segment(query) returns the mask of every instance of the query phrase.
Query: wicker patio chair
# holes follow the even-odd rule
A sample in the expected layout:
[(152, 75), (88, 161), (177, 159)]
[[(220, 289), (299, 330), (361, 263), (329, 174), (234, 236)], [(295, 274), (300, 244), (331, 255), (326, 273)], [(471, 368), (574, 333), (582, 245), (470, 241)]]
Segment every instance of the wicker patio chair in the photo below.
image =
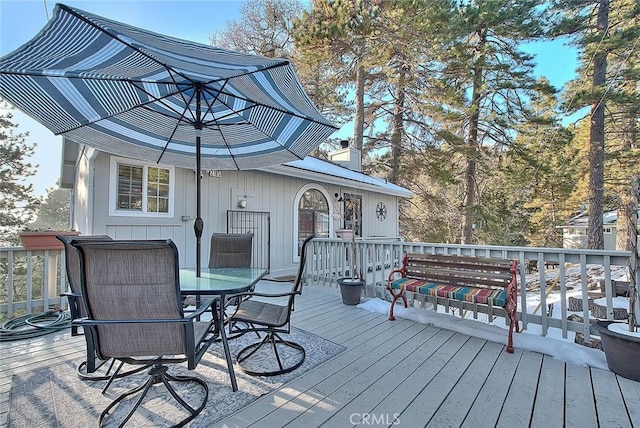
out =
[[(87, 316), (87, 312), (82, 299), (81, 288), (80, 255), (71, 242), (96, 242), (113, 241), (111, 237), (104, 235), (91, 235), (77, 236), (57, 235), (56, 238), (64, 244), (66, 276), (70, 291), (60, 294), (68, 299), (70, 313), (72, 321)], [(80, 379), (95, 381), (106, 380), (110, 381), (104, 386), (104, 393), (114, 379), (124, 377), (139, 372), (146, 367), (141, 367), (121, 372), (124, 362), (120, 361), (114, 371), (115, 359), (104, 361), (100, 360), (93, 351), (95, 347), (95, 340), (90, 331), (79, 333), (77, 325), (72, 324), (70, 333), (73, 337), (84, 333), (85, 341), (91, 341), (92, 345), (87, 345), (87, 358), (77, 366), (76, 372)], [(102, 367), (107, 367), (104, 371), (98, 372)]]
[[(203, 355), (216, 338), (211, 320), (206, 322), (197, 322), (197, 318), (213, 304), (213, 299), (208, 300), (195, 312), (185, 317), (183, 310), (179, 280), (178, 250), (172, 240), (155, 241), (72, 242), (80, 255), (82, 278), (82, 295), (87, 309), (87, 317), (73, 322), (96, 335), (96, 355), (102, 359), (114, 358), (134, 365), (151, 366), (147, 382), (119, 396), (106, 407), (99, 417), (99, 426), (106, 422), (107, 417), (125, 398), (137, 395), (135, 405), (120, 422), (120, 426), (124, 425), (136, 411), (149, 391), (157, 384), (162, 384), (189, 414), (174, 426), (182, 426), (195, 418), (205, 406), (208, 398), (208, 387), (206, 381), (194, 376), (174, 376), (168, 373), (168, 364), (180, 364), (187, 361), (187, 369), (194, 370)], [(199, 405), (191, 405), (178, 395), (171, 383), (191, 382), (203, 389), (204, 397)]]
[[(307, 247), (313, 236), (306, 238), (302, 246), (299, 267), (295, 281), (290, 292), (277, 294), (253, 292), (238, 294), (239, 303), (235, 311), (230, 315), (229, 324), (233, 329), (234, 337), (251, 332), (266, 333), (263, 338), (241, 349), (236, 356), (237, 363), (244, 372), (251, 375), (270, 376), (291, 372), (302, 365), (306, 356), (305, 350), (300, 344), (283, 339), (279, 334), (290, 334), (290, 315), (294, 308), (295, 297), (301, 294), (304, 281), (304, 272)], [(277, 366), (274, 370), (268, 369), (264, 370), (255, 368), (256, 364), (251, 362), (251, 358), (257, 358), (260, 350), (267, 347), (271, 349)], [(288, 358), (282, 358), (282, 350), (287, 350)], [(282, 305), (282, 299), (286, 297), (286, 304)]]

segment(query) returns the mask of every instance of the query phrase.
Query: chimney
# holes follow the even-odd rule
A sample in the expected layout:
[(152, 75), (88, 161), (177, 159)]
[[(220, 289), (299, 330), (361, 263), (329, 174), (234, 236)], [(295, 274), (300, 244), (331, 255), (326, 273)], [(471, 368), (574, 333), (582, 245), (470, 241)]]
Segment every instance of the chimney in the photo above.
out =
[(361, 152), (349, 145), (349, 140), (341, 140), (340, 143), (341, 148), (328, 154), (329, 160), (341, 166), (357, 172), (362, 172), (362, 167)]

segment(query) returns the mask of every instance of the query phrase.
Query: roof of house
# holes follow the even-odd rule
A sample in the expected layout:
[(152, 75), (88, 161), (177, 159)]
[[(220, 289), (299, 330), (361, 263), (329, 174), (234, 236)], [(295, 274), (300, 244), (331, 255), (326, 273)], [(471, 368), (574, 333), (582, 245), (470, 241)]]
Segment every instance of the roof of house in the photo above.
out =
[[(381, 179), (369, 176), (363, 173), (351, 170), (331, 162), (308, 156), (303, 159), (289, 162), (284, 164), (265, 167), (259, 170), (276, 174), (301, 178), (365, 190), (390, 195), (408, 198), (413, 197), (413, 192), (407, 189)], [(75, 175), (74, 171), (79, 149), (78, 144), (63, 137), (63, 152), (61, 170), (61, 187), (72, 188)]]
[(348, 187), (352, 187), (397, 196), (409, 198), (413, 196), (413, 192), (407, 189), (384, 180), (367, 175), (363, 173), (351, 170), (331, 162), (310, 156), (308, 156), (303, 159), (289, 162), (284, 164), (266, 167), (261, 169), (265, 171), (288, 176), (292, 176), (306, 178), (343, 186)]
[[(571, 218), (564, 223), (561, 227), (588, 227), (588, 212), (583, 212)], [(617, 210), (609, 211), (603, 213), (603, 224), (615, 225), (617, 220)]]

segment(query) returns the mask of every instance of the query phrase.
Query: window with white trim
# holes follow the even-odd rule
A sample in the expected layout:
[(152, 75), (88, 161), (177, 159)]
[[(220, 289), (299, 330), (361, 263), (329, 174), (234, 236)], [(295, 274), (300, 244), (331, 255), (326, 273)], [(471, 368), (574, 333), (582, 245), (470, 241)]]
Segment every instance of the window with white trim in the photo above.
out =
[(332, 217), (332, 207), (329, 203), (329, 194), (320, 186), (314, 183), (310, 183), (305, 185), (299, 189), (294, 199), (293, 210), (293, 261), (298, 263), (303, 240), (312, 234), (316, 237), (329, 237), (332, 230), (332, 224), (330, 220)]
[(109, 215), (122, 216), (173, 217), (173, 198), (175, 183), (175, 176), (174, 167), (147, 163), (130, 159), (111, 157), (110, 166), (110, 184)]

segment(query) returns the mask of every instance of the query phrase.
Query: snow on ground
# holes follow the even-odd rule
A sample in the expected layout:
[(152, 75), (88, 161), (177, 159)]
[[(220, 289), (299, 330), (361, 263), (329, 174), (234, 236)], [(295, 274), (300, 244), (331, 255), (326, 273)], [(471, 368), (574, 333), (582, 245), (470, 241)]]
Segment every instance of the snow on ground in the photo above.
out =
[[(612, 304), (613, 308), (629, 309), (629, 299), (625, 297), (621, 297), (619, 296), (612, 299)], [(602, 306), (606, 306), (607, 305), (606, 298), (602, 298), (596, 299), (595, 298), (594, 303)]]
[[(582, 366), (588, 366), (608, 370), (605, 356), (603, 352), (599, 350), (585, 347), (566, 340), (559, 340), (548, 336), (544, 337), (534, 334), (529, 329), (522, 334), (514, 333), (514, 348), (532, 351), (551, 356), (562, 361)], [(395, 316), (438, 327), (506, 345), (508, 337), (506, 329), (496, 325), (491, 325), (472, 320), (462, 319), (456, 316), (436, 312), (429, 308), (405, 308), (401, 305), (396, 305), (394, 312)], [(390, 303), (378, 298), (372, 298), (362, 302), (357, 307), (377, 313), (388, 314)]]

